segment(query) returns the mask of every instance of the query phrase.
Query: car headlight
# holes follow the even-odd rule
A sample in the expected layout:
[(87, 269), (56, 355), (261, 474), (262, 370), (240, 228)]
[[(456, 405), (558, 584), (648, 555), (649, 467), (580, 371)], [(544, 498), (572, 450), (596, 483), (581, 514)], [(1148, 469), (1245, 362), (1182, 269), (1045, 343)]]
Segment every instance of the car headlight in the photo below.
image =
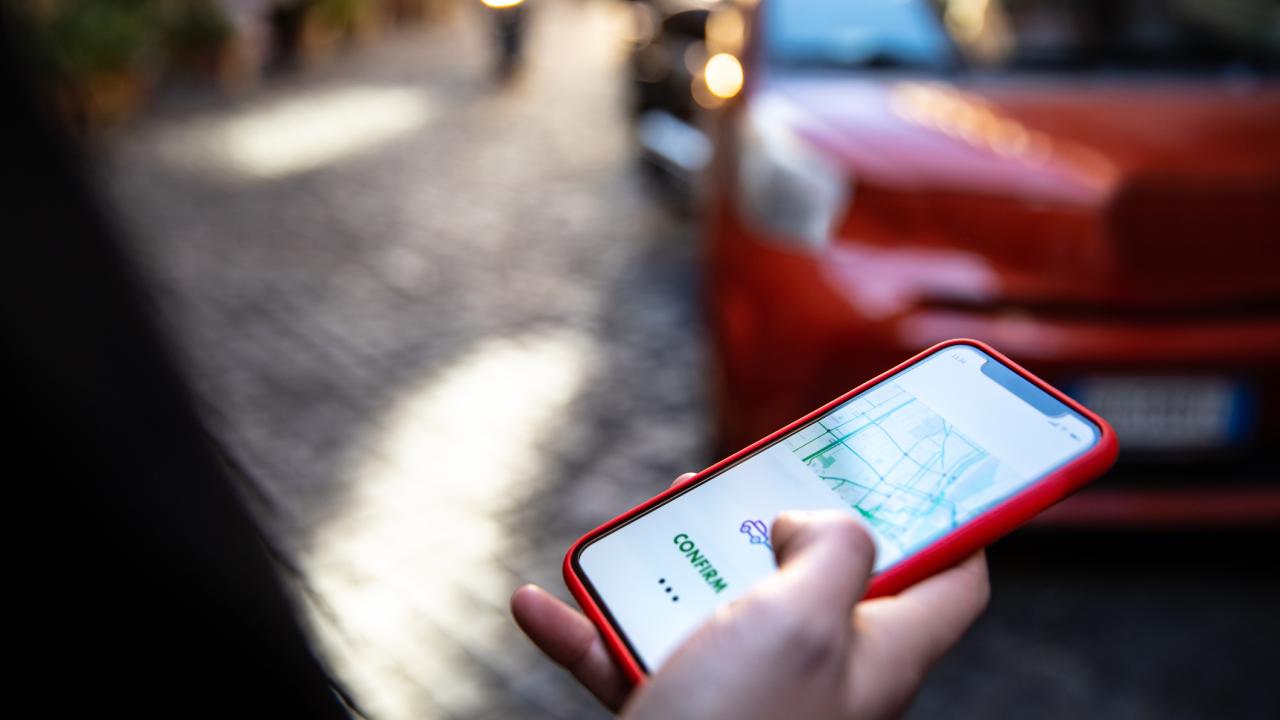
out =
[(826, 245), (845, 214), (852, 190), (852, 179), (837, 165), (818, 153), (794, 131), (797, 109), (781, 99), (764, 98), (748, 107), (740, 117), (737, 177), (737, 206), (744, 222), (767, 238), (801, 249), (816, 249)]

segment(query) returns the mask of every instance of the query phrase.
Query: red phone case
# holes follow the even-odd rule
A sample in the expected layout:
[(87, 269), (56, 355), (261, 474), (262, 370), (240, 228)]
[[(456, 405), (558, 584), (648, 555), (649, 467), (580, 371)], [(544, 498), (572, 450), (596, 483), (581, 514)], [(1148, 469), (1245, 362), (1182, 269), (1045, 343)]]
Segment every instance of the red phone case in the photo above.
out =
[(1113, 429), (1106, 421), (984, 343), (969, 339), (954, 339), (937, 344), (702, 471), (688, 480), (673, 487), (596, 528), (575, 542), (566, 555), (563, 568), (566, 584), (586, 614), (599, 629), (611, 653), (634, 684), (645, 682), (645, 672), (576, 572), (573, 559), (586, 544), (614, 528), (812, 421), (877, 383), (946, 347), (958, 344), (967, 344), (981, 349), (1098, 426), (1101, 436), (1095, 445), (1080, 456), (1009, 498), (972, 519), (961, 527), (873, 578), (866, 593), (868, 598), (893, 594), (960, 561), (1015, 529), (1039, 513), (1101, 475), (1115, 462), (1119, 447)]

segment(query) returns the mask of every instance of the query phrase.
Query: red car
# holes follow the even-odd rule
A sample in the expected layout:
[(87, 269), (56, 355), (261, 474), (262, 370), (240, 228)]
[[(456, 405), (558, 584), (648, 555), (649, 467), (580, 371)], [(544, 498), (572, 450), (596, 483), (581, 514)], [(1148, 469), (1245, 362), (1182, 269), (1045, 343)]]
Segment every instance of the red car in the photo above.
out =
[(719, 26), (746, 29), (741, 43), (708, 34), (709, 55), (726, 54), (746, 69), (741, 91), (708, 68), (706, 81), (721, 95), (735, 95), (716, 119), (709, 183), (709, 297), (719, 434), (724, 450), (742, 446), (932, 343), (959, 335), (985, 340), (1111, 419), (1122, 442), (1121, 468), (1091, 490), (1052, 510), (1046, 521), (1099, 524), (1272, 522), (1280, 517), (1280, 58), (1274, 3), (1011, 0), (932, 2), (919, 0), (765, 0), (718, 11), (737, 15)]

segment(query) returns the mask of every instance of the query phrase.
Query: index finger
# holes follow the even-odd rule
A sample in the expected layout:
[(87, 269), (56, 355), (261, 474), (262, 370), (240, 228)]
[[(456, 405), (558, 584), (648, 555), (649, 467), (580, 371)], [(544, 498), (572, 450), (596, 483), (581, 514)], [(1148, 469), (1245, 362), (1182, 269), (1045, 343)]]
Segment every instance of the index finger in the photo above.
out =
[(859, 604), (854, 614), (855, 640), (851, 666), (857, 669), (861, 682), (855, 686), (853, 703), (860, 716), (895, 716), (904, 713), (929, 668), (960, 639), (984, 608), (989, 594), (985, 556), (980, 553), (958, 565), (921, 582), (898, 595), (869, 600)]
[(931, 664), (959, 640), (985, 609), (990, 595), (988, 572), (984, 552), (979, 552), (958, 565), (931, 577), (893, 596), (867, 601), (858, 608), (860, 629), (865, 634), (875, 634), (882, 628), (893, 635), (893, 641), (904, 654), (922, 659), (927, 664)]
[(780, 515), (773, 525), (772, 538), (779, 571), (761, 584), (765, 594), (772, 592), (786, 595), (792, 612), (807, 618), (827, 618), (837, 625), (848, 626), (850, 614), (865, 592), (874, 562), (875, 547), (866, 529), (859, 523), (844, 513), (831, 511), (797, 513), (787, 512)]

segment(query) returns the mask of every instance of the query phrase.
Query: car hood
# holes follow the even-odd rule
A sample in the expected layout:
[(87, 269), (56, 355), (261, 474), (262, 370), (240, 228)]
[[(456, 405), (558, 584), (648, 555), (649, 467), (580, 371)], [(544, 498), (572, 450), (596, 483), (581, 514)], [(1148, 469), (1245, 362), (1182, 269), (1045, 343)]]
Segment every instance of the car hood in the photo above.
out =
[[(1280, 213), (1280, 84), (1209, 82), (1092, 83), (1042, 80), (955, 84), (935, 81), (810, 78), (767, 84), (758, 99), (791, 105), (797, 133), (844, 167), (856, 186), (845, 240), (855, 243), (926, 247), (965, 252), (991, 265), (1007, 293), (1062, 299), (1161, 303), (1280, 298), (1280, 248), (1275, 241)], [(882, 212), (887, 207), (903, 231), (896, 234)]]

